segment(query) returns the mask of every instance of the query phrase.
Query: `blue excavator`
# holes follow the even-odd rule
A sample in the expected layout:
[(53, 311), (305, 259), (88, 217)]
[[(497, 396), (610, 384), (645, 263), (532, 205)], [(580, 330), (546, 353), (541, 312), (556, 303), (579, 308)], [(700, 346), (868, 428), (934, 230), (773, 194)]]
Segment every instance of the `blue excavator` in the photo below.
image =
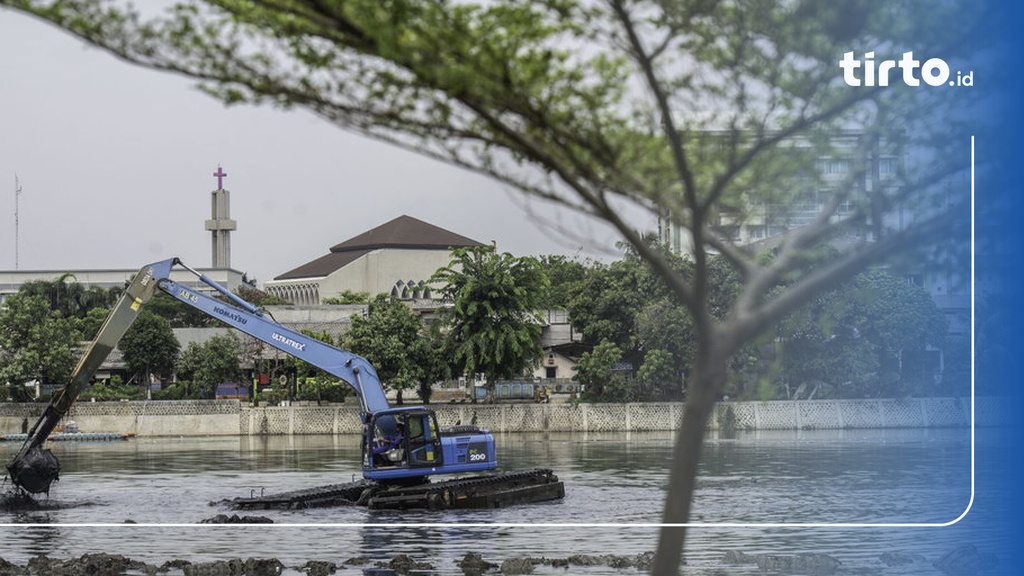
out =
[[(73, 371), (69, 384), (57, 391), (14, 458), (5, 466), (14, 485), (32, 494), (47, 493), (60, 472), (59, 460), (44, 444), (59, 422), (68, 414), (74, 401), (89, 386), (93, 375), (158, 290), (250, 336), (332, 374), (352, 387), (358, 393), (362, 426), (361, 448), (363, 481), (304, 489), (275, 495), (233, 499), (227, 503), (236, 509), (297, 508), (352, 503), (377, 508), (463, 508), (496, 507), (563, 498), (564, 486), (550, 470), (538, 469), (466, 476), (439, 482), (430, 481), (436, 475), (467, 474), (494, 471), (498, 466), (492, 433), (474, 426), (439, 427), (435, 413), (424, 406), (390, 407), (382, 384), (373, 366), (364, 358), (289, 329), (276, 322), (270, 315), (174, 257), (144, 266), (126, 288)], [(193, 274), (206, 289), (201, 291), (171, 280), (171, 273), (177, 266)]]

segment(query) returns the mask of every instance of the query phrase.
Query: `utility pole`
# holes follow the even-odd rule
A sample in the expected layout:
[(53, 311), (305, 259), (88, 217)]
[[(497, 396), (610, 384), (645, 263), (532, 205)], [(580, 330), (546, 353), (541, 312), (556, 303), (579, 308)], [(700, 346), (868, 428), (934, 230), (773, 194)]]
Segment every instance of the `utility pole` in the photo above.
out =
[(22, 188), (17, 175), (15, 172), (15, 227), (15, 270), (19, 270), (19, 242), (20, 238), (19, 233), (19, 198), (22, 192)]

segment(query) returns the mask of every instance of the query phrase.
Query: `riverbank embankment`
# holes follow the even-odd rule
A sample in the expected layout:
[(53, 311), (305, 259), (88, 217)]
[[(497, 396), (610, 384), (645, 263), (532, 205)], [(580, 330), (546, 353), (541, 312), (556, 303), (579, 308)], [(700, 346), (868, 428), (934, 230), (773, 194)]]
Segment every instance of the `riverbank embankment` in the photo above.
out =
[[(72, 407), (70, 417), (82, 432), (113, 432), (141, 436), (295, 435), (300, 434), (356, 434), (360, 432), (359, 408), (352, 404), (272, 406), (254, 406), (235, 400), (198, 400), (186, 401), (81, 402)], [(972, 407), (976, 426), (1000, 426), (1008, 423), (998, 398), (969, 398), (917, 398), (907, 399), (769, 401), (765, 402), (719, 402), (707, 428), (714, 431), (970, 427)], [(683, 403), (639, 403), (617, 404), (568, 403), (537, 404), (529, 403), (491, 404), (433, 404), (440, 425), (474, 424), (497, 433), (528, 432), (604, 432), (669, 431), (677, 429), (683, 413)], [(19, 433), (36, 421), (45, 405), (8, 403), (0, 405), (0, 434)]]

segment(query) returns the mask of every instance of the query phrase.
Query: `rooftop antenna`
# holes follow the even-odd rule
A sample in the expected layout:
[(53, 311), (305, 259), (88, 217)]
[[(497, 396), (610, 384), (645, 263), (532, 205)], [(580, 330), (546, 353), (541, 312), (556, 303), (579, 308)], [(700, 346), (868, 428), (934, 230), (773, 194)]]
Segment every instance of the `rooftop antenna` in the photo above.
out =
[(15, 214), (14, 212), (15, 220), (15, 270), (19, 270), (19, 198), (22, 193), (22, 189), (17, 175), (15, 172)]

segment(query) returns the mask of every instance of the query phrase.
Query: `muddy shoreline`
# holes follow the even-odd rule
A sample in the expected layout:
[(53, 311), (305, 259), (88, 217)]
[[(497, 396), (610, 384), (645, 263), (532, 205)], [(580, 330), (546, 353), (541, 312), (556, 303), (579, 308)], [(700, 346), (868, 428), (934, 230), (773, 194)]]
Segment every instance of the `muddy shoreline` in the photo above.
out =
[[(334, 561), (312, 560), (296, 565), (287, 565), (278, 558), (233, 558), (225, 560), (192, 561), (180, 556), (155, 566), (123, 555), (99, 552), (84, 554), (76, 558), (56, 559), (43, 554), (32, 557), (22, 566), (0, 556), (0, 576), (136, 576), (140, 575), (197, 576), (274, 576), (304, 574), (310, 576), (360, 573), (364, 576), (428, 576), (459, 574), (466, 576), (508, 576), (533, 574), (537, 572), (575, 575), (620, 573), (624, 576), (649, 573), (653, 562), (653, 551), (631, 555), (596, 555), (578, 554), (555, 558), (523, 556), (487, 560), (478, 552), (469, 552), (454, 562), (457, 572), (453, 572), (450, 559), (441, 567), (433, 565), (436, 560), (428, 558), (418, 560), (405, 554), (371, 558), (356, 556)], [(938, 558), (926, 558), (918, 554), (896, 551), (883, 552), (871, 566), (844, 566), (842, 562), (828, 554), (806, 553), (792, 555), (776, 554), (750, 554), (737, 550), (728, 550), (720, 559), (720, 566), (706, 573), (716, 576), (738, 570), (774, 576), (797, 574), (805, 576), (834, 576), (844, 574), (891, 574), (893, 570), (935, 574), (941, 576), (983, 576), (1001, 564), (994, 554), (981, 552), (972, 544), (961, 544)], [(0, 492), (0, 508), (9, 511), (36, 511), (78, 505), (38, 500), (20, 491)], [(201, 520), (199, 524), (274, 524), (271, 518), (255, 515), (217, 514)], [(133, 520), (123, 520), (126, 525), (135, 524)]]
[[(96, 553), (68, 559), (56, 559), (43, 555), (33, 557), (23, 567), (0, 557), (0, 576), (132, 576), (136, 575), (203, 576), (279, 576), (285, 573), (312, 576), (329, 576), (340, 572), (361, 571), (364, 576), (435, 576), (437, 568), (429, 561), (418, 561), (407, 555), (398, 554), (385, 561), (356, 556), (337, 563), (328, 561), (308, 561), (300, 565), (288, 566), (276, 558), (239, 558), (202, 562), (174, 559), (155, 566), (117, 554)], [(653, 551), (632, 555), (574, 555), (562, 558), (530, 557), (511, 557), (498, 563), (485, 560), (480, 553), (469, 552), (455, 563), (464, 576), (508, 576), (533, 574), (537, 568), (561, 569), (566, 574), (585, 574), (596, 569), (606, 575), (611, 568), (625, 575), (649, 573), (654, 559)], [(747, 565), (762, 574), (777, 575), (831, 576), (849, 573), (865, 574), (882, 572), (853, 570), (827, 554), (776, 555), (772, 554), (749, 555), (739, 551), (728, 551), (722, 559), (722, 568), (711, 572), (716, 575), (730, 573), (729, 567)], [(964, 544), (948, 552), (936, 561), (930, 562), (920, 555), (889, 551), (877, 558), (887, 569), (906, 570), (919, 573), (925, 568), (946, 576), (983, 575), (1000, 565), (995, 555), (980, 553), (973, 545)], [(450, 568), (443, 573), (451, 574)]]
[[(196, 562), (180, 559), (168, 561), (158, 566), (138, 561), (116, 554), (97, 553), (69, 559), (54, 559), (44, 555), (33, 557), (23, 567), (0, 558), (0, 576), (87, 576), (151, 575), (218, 576), (279, 576), (287, 570), (313, 576), (328, 576), (344, 569), (358, 569), (368, 576), (401, 576), (410, 575), (429, 576), (436, 569), (431, 563), (417, 561), (406, 555), (397, 555), (386, 561), (374, 561), (364, 557), (349, 558), (338, 563), (323, 561), (310, 561), (298, 566), (287, 566), (275, 558), (254, 558)], [(537, 566), (548, 566), (566, 569), (568, 573), (576, 573), (588, 567), (608, 567), (649, 571), (654, 553), (647, 552), (632, 556), (604, 555), (600, 556), (580, 555), (554, 559), (525, 557), (507, 559), (498, 564), (484, 560), (480, 554), (468, 553), (456, 563), (465, 576), (532, 574)]]

